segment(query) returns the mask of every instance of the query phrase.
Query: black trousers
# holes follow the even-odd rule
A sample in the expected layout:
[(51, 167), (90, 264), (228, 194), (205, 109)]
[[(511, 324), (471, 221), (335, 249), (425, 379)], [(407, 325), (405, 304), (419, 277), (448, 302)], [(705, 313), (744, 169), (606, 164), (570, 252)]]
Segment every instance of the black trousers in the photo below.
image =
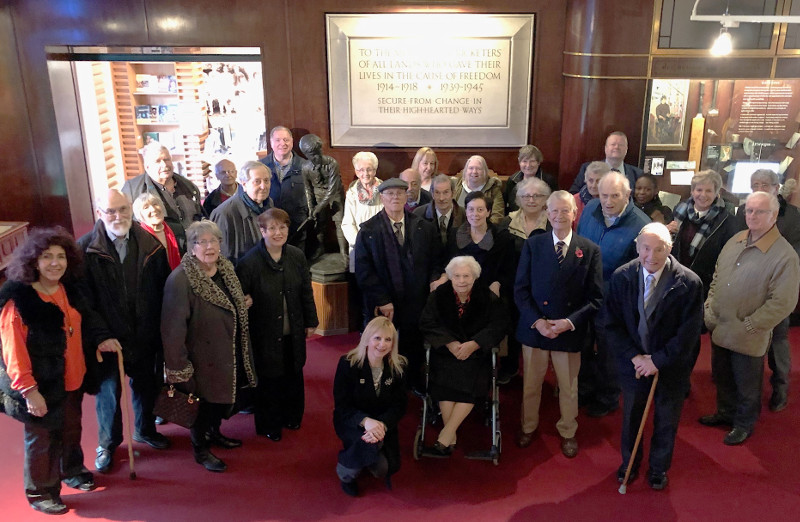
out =
[(191, 437), (191, 441), (195, 451), (208, 449), (209, 444), (206, 440), (205, 435), (213, 429), (218, 430), (223, 419), (227, 418), (231, 415), (233, 408), (233, 404), (228, 404), (212, 403), (205, 401), (200, 401), (200, 405), (198, 409), (198, 414), (196, 419), (190, 430)]
[(289, 373), (274, 378), (260, 377), (256, 393), (256, 399), (254, 412), (256, 432), (262, 435), (270, 433), (280, 432), (283, 427), (291, 424), (300, 425), (304, 414), (304, 379), (302, 371)]
[[(650, 440), (649, 463), (650, 471), (659, 473), (668, 471), (671, 465), (675, 439), (683, 404), (689, 385), (689, 375), (691, 368), (683, 371), (666, 374), (662, 373), (657, 384), (652, 406), (653, 414), (653, 433)], [(623, 466), (627, 466), (631, 455), (653, 379), (653, 377), (636, 379), (627, 375), (620, 378), (623, 400), (623, 421), (621, 437), (621, 450)], [(643, 453), (641, 442), (634, 460), (634, 469), (638, 469)]]
[(764, 357), (752, 357), (712, 344), (712, 377), (717, 389), (717, 413), (731, 421), (734, 427), (738, 427), (751, 432), (760, 414), (761, 408), (761, 395), (763, 382), (764, 364)]
[(24, 483), (27, 499), (31, 502), (48, 499), (60, 499), (61, 479), (89, 473), (83, 464), (83, 454), (80, 443), (81, 435), (81, 423), (83, 391), (77, 390), (68, 393), (62, 406), (64, 418), (63, 425), (50, 429), (31, 423), (24, 423), (24, 441), (25, 447), (24, 470)]
[[(580, 402), (585, 404), (596, 402), (613, 409), (619, 405), (620, 387), (618, 383), (614, 356), (606, 342), (602, 330), (592, 324), (587, 335), (586, 340), (581, 352), (581, 367), (579, 373), (579, 396)], [(597, 350), (595, 353), (595, 341), (597, 345)]]

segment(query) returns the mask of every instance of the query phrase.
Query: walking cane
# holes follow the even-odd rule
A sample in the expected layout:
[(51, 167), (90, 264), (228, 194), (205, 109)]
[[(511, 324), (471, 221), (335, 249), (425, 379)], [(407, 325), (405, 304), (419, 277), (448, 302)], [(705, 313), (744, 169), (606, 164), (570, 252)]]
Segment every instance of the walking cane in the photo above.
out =
[(659, 373), (656, 373), (652, 383), (640, 424), (640, 425), (632, 452), (629, 461), (623, 481), (618, 491), (621, 494), (626, 494), (627, 484), (642, 436), (644, 427), (648, 416), (649, 410), (653, 400), (654, 394), (659, 377)]
[(117, 352), (121, 392), (121, 399), (123, 415), (123, 422), (126, 432), (126, 437), (129, 460), (129, 466), (130, 470), (129, 477), (132, 481), (137, 477), (134, 469), (134, 453), (132, 445), (131, 420), (130, 407), (130, 401), (128, 397), (128, 388), (125, 379), (124, 362), (121, 350)]

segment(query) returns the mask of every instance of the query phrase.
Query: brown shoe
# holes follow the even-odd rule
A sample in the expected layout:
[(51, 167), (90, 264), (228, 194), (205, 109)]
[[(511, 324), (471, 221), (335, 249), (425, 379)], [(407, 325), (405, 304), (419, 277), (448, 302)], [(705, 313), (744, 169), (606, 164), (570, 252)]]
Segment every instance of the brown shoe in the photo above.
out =
[(577, 455), (579, 447), (577, 441), (575, 437), (569, 438), (563, 438), (561, 445), (561, 450), (564, 456), (568, 458), (573, 458)]
[(531, 445), (533, 438), (535, 432), (527, 433), (521, 430), (517, 434), (515, 439), (516, 445), (520, 448), (526, 448)]

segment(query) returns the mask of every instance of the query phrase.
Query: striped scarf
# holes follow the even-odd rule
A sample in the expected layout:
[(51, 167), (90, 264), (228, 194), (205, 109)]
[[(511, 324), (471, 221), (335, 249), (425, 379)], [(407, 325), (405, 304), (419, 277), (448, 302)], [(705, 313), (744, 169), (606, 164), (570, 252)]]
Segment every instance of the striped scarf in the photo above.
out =
[(695, 254), (701, 247), (708, 237), (712, 232), (711, 227), (719, 213), (726, 211), (724, 200), (718, 196), (712, 204), (709, 210), (702, 218), (696, 210), (695, 211), (693, 197), (677, 205), (674, 211), (674, 219), (678, 225), (678, 231), (681, 228), (683, 221), (688, 220), (697, 226), (698, 229), (689, 246), (689, 256), (693, 258)]

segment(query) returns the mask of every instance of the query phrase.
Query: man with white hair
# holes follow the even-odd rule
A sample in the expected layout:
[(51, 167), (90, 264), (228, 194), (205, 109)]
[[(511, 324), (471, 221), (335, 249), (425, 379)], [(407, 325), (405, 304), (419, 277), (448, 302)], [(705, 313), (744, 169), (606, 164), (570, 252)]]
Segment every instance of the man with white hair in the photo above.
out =
[(174, 172), (173, 162), (169, 150), (158, 142), (153, 142), (144, 147), (142, 152), (143, 162), (146, 173), (126, 181), (121, 190), (126, 195), (130, 201), (134, 201), (142, 193), (149, 192), (159, 197), (163, 203), (163, 207), (165, 211), (165, 220), (175, 235), (179, 247), (183, 252), (187, 249), (185, 237), (185, 229), (194, 221), (202, 219), (205, 215), (201, 202), (199, 189), (189, 180)]
[(707, 426), (732, 426), (722, 441), (728, 445), (740, 445), (750, 436), (760, 413), (763, 378), (763, 359), (769, 345), (773, 329), (788, 316), (797, 304), (800, 285), (800, 263), (796, 251), (780, 233), (776, 225), (780, 206), (775, 195), (764, 192), (754, 192), (748, 196), (745, 205), (745, 218), (748, 229), (733, 236), (722, 249), (704, 307), (706, 325), (711, 333), (712, 347), (712, 376), (717, 390), (716, 411), (699, 419), (700, 423)]
[(235, 264), (252, 248), (261, 241), (261, 233), (257, 222), (258, 216), (268, 209), (273, 207), (273, 202), (269, 196), (270, 192), (272, 173), (263, 163), (255, 161), (248, 161), (240, 168), (238, 181), (240, 186), (235, 196), (227, 200), (214, 210), (210, 217), (219, 227), (222, 233), (221, 254)]
[(622, 464), (616, 474), (622, 483), (630, 459), (634, 458), (629, 483), (637, 477), (642, 454), (641, 445), (636, 455), (631, 454), (654, 376), (659, 375), (654, 396), (654, 424), (649, 456), (648, 484), (655, 490), (664, 489), (668, 483), (667, 472), (670, 468), (676, 433), (694, 361), (693, 348), (700, 333), (702, 322), (703, 287), (700, 278), (670, 255), (672, 240), (668, 229), (661, 223), (650, 223), (643, 227), (636, 238), (637, 258), (617, 269), (612, 276), (604, 302), (605, 338), (614, 353), (623, 395), (623, 419), (621, 441)]
[[(598, 198), (591, 200), (584, 209), (576, 230), (577, 234), (599, 245), (601, 250), (604, 282), (606, 292), (612, 275), (617, 268), (636, 257), (636, 252), (634, 240), (644, 225), (650, 222), (649, 218), (630, 201), (630, 183), (625, 176), (617, 172), (609, 172), (602, 177), (598, 183)], [(596, 323), (597, 333), (597, 349), (595, 353), (593, 340), (588, 341), (582, 353), (579, 396), (582, 402), (588, 404), (587, 415), (594, 417), (602, 417), (619, 408), (619, 388), (616, 382), (615, 372), (602, 331), (602, 310)]]
[(132, 221), (131, 202), (123, 193), (112, 189), (97, 197), (96, 208), (97, 221), (93, 230), (79, 240), (78, 245), (84, 253), (86, 268), (83, 283), (93, 312), (83, 319), (89, 326), (103, 358), (99, 374), (100, 385), (96, 400), (99, 439), (95, 464), (97, 471), (105, 474), (112, 467), (114, 450), (122, 443), (122, 418), (120, 408), (121, 384), (115, 352), (124, 354), (125, 371), (130, 378), (135, 419), (134, 440), (145, 443), (157, 449), (169, 448), (169, 440), (156, 431), (153, 408), (163, 380), (163, 356), (160, 329), (161, 304), (164, 284), (170, 272), (166, 251), (159, 240)]

